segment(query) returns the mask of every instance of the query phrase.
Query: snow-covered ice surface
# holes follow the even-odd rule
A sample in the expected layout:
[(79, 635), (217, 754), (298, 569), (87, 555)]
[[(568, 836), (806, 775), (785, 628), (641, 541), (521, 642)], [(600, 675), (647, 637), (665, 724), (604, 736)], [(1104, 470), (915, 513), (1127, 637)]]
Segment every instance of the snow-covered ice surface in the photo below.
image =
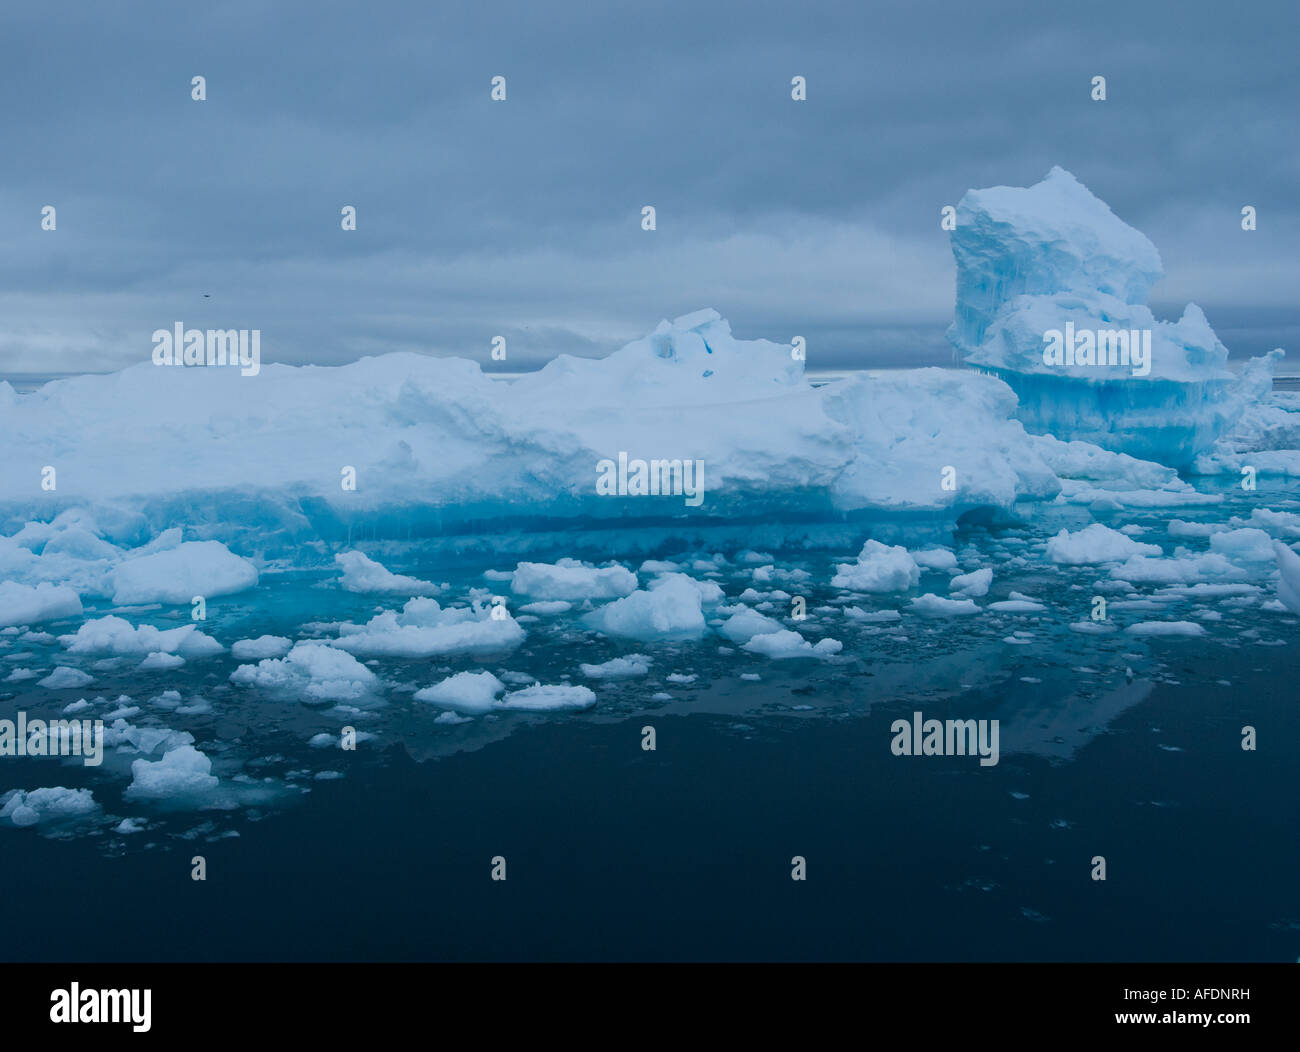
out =
[[(786, 344), (737, 340), (715, 311), (681, 317), (601, 361), (563, 357), (509, 385), (491, 380), (472, 362), (397, 353), (334, 369), (266, 365), (256, 379), (228, 371), (139, 368), (51, 383), (28, 395), (0, 387), (0, 714), (104, 720), (107, 749), (98, 769), (56, 760), (7, 762), (0, 824), (52, 836), (97, 835), (109, 851), (149, 850), (200, 821), (207, 837), (224, 835), (399, 747), (418, 760), (478, 751), (524, 726), (706, 713), (737, 719), (741, 735), (771, 719), (844, 719), (880, 704), (963, 707), (1002, 720), (1001, 752), (1066, 760), (1158, 685), (1178, 683), (1188, 651), (1221, 655), (1223, 668), (1261, 663), (1300, 634), (1300, 402), (1269, 392), (1267, 362), (1236, 375), (1204, 317), (1192, 306), (1178, 323), (1155, 322), (1144, 302), (1161, 271), (1157, 250), (1067, 174), (1056, 170), (1038, 188), (971, 191), (958, 213), (956, 343), (975, 370), (919, 369), (810, 386)], [(1151, 376), (1069, 376), (1043, 369), (1041, 330), (1065, 323), (1154, 328)], [(702, 461), (703, 497), (597, 493), (598, 463), (620, 456)], [(58, 467), (57, 489), (41, 489), (44, 465)]]

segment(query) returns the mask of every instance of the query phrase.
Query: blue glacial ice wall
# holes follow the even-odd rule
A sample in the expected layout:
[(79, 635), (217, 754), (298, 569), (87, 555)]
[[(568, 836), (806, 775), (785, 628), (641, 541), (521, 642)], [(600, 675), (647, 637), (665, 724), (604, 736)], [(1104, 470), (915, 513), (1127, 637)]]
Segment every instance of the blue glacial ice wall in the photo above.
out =
[(1238, 374), (1227, 367), (1228, 354), (1197, 305), (1189, 304), (1178, 322), (1157, 321), (1145, 302), (1164, 271), (1156, 248), (1143, 234), (1123, 222), (1070, 173), (1056, 166), (1041, 182), (1029, 188), (997, 187), (966, 192), (959, 205), (951, 244), (957, 265), (956, 311), (948, 335), (964, 363), (1002, 378), (1019, 396), (1017, 416), (1031, 432), (1095, 443), (1107, 449), (1182, 468), (1234, 426), (1247, 406), (1267, 396), (1278, 351), (1248, 363)]

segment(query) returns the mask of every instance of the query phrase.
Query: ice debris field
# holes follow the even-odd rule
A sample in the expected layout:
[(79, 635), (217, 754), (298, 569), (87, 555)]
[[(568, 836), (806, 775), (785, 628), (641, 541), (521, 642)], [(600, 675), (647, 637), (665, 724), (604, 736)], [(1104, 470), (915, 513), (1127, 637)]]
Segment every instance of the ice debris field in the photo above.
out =
[[(1155, 320), (1146, 299), (1163, 272), (1157, 248), (1059, 167), (1036, 186), (967, 192), (952, 237), (958, 292), (950, 338), (961, 368), (896, 371), (812, 386), (788, 344), (737, 339), (712, 309), (681, 317), (600, 361), (563, 356), (510, 384), (491, 379), (474, 362), (395, 353), (336, 368), (266, 365), (255, 379), (224, 369), (135, 368), (49, 383), (27, 395), (0, 385), (0, 720), (101, 720), (103, 763), (67, 757), (3, 766), (8, 780), (39, 771), (43, 781), (0, 786), (0, 825), (56, 836), (98, 836), (112, 853), (154, 845), (168, 829), (211, 838), (238, 834), (237, 820), (284, 808), (358, 758), (398, 744), (419, 759), (483, 748), (525, 722), (707, 711), (754, 720), (772, 712), (830, 720), (869, 703), (981, 691), (1002, 697), (1003, 748), (1064, 758), (1157, 682), (1173, 682), (1168, 655), (1187, 645), (1242, 651), (1290, 644), (1300, 611), (1300, 395), (1272, 391), (1273, 355), (1235, 364), (1195, 304), (1175, 322)], [(637, 486), (635, 463), (657, 459), (695, 464), (703, 500)], [(1068, 358), (1051, 352), (1050, 332), (1070, 332)], [(800, 705), (763, 688), (799, 683)], [(618, 486), (597, 483), (617, 463)]]

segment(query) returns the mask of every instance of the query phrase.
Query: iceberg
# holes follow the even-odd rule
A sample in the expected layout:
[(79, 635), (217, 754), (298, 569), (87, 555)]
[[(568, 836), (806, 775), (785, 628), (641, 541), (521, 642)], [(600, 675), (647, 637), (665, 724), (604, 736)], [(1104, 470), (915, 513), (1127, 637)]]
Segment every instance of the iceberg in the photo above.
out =
[[(252, 586), (257, 571), (249, 560), (326, 563), (343, 552), (346, 583), (392, 584), (378, 564), (349, 556), (357, 540), (430, 540), (431, 552), (457, 538), (649, 524), (694, 531), (707, 527), (938, 513), (954, 520), (973, 508), (1010, 508), (1020, 499), (1052, 499), (1062, 488), (1039, 443), (1015, 418), (1016, 396), (999, 380), (964, 370), (922, 369), (813, 386), (787, 344), (735, 338), (717, 311), (703, 310), (675, 319), (601, 360), (560, 355), (539, 371), (502, 384), (472, 361), (401, 352), (327, 368), (267, 364), (255, 379), (222, 370), (160, 369), (146, 362), (114, 374), (53, 381), (30, 393), (6, 391), (0, 433), (0, 570), (15, 581), (65, 583), (82, 594), (167, 602)], [(706, 464), (702, 503), (694, 507), (671, 495), (601, 493), (599, 463), (622, 453), (671, 465), (688, 460)], [(547, 573), (524, 565), (513, 590), (536, 599), (592, 598), (580, 585), (584, 567), (555, 563)], [(223, 443), (187, 441), (196, 423), (239, 433), (246, 448), (275, 449), (275, 457), (231, 456)], [(33, 497), (31, 483), (53, 447), (60, 449), (58, 490)], [(606, 575), (605, 588), (628, 594), (627, 570)], [(180, 525), (204, 541), (180, 542)]]
[(1282, 351), (1251, 361), (1239, 376), (1227, 368), (1228, 353), (1198, 306), (1189, 303), (1178, 322), (1157, 321), (1146, 303), (1152, 286), (1164, 275), (1160, 256), (1151, 241), (1121, 220), (1068, 171), (1055, 166), (1041, 182), (1029, 188), (998, 187), (968, 191), (959, 202), (951, 244), (957, 267), (957, 301), (949, 338), (963, 362), (1006, 382), (1018, 396), (1017, 417), (1033, 432), (1082, 441), (1174, 467), (1186, 467), (1235, 426), (1247, 409), (1270, 392), (1273, 366)]

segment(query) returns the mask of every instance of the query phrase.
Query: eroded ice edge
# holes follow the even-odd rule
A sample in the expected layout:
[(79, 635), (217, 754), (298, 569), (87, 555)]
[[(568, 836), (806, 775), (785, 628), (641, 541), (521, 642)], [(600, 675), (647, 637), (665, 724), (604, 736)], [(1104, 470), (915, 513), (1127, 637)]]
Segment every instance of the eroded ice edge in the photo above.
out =
[[(108, 743), (100, 768), (75, 759), (6, 761), (0, 823), (53, 836), (98, 835), (109, 851), (238, 834), (237, 816), (260, 817), (398, 742), (418, 759), (483, 747), (529, 721), (704, 712), (733, 716), (739, 736), (770, 720), (847, 718), (874, 704), (960, 696), (1002, 723), (1001, 750), (1063, 759), (1172, 674), (1179, 646), (1241, 650), (1287, 644), (1300, 609), (1300, 396), (1270, 392), (1274, 354), (1231, 371), (1227, 352), (1194, 304), (1175, 323), (1156, 321), (1144, 303), (1162, 268), (1155, 248), (1066, 172), (1055, 168), (1040, 185), (968, 192), (953, 237), (959, 291), (950, 339), (969, 369), (904, 371), (811, 387), (787, 344), (733, 339), (728, 323), (708, 309), (679, 319), (600, 361), (563, 357), (509, 385), (489, 379), (474, 362), (395, 353), (337, 368), (266, 366), (255, 379), (229, 369), (136, 368), (50, 383), (27, 395), (0, 384), (0, 717), (103, 719)], [(1151, 375), (1106, 366), (1071, 375), (1042, 364), (1043, 332), (1069, 321), (1077, 327), (1152, 329)], [(618, 456), (703, 460), (704, 498), (598, 495), (597, 463)], [(342, 727), (357, 728), (357, 753), (339, 749)], [(191, 620), (193, 597), (204, 596), (207, 620)], [(39, 486), (45, 465), (58, 471), (53, 492)], [(1108, 602), (1106, 621), (1091, 619), (1096, 596)], [(355, 470), (356, 491), (341, 488), (344, 468)]]

